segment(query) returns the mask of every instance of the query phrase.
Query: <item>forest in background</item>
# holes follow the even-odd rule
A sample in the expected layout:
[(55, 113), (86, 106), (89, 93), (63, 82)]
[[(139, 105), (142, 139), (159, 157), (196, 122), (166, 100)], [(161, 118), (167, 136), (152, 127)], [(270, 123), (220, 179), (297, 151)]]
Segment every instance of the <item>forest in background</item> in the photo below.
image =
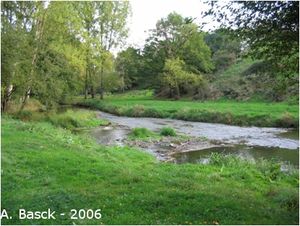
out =
[[(39, 100), (48, 110), (60, 103), (64, 103), (74, 96), (83, 95), (87, 98), (94, 98), (98, 94), (102, 100), (105, 93), (114, 93), (134, 89), (153, 89), (157, 97), (174, 99), (187, 98), (198, 100), (213, 100), (217, 99), (287, 101), (295, 104), (298, 103), (299, 33), (299, 2), (294, 1), (280, 2), (233, 2), (226, 4), (206, 2), (212, 6), (203, 16), (212, 17), (222, 25), (219, 29), (209, 32), (202, 31), (202, 25), (196, 24), (193, 18), (186, 18), (174, 12), (157, 21), (156, 28), (151, 30), (143, 48), (128, 47), (124, 49), (128, 32), (127, 22), (130, 15), (130, 2), (24, 2), (7, 1), (1, 2), (2, 36), (1, 42), (2, 74), (1, 84), (2, 111), (6, 111), (10, 102), (17, 103), (21, 111), (30, 97)], [(112, 53), (115, 48), (124, 48), (116, 56)]]

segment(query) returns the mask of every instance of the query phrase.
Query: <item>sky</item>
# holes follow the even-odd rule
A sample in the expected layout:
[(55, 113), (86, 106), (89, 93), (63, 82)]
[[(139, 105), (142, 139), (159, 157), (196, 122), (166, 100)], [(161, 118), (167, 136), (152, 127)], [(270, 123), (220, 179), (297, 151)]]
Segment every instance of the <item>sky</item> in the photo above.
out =
[(191, 17), (196, 18), (195, 23), (206, 22), (211, 22), (204, 27), (206, 31), (213, 28), (216, 24), (208, 19), (201, 19), (201, 13), (207, 10), (209, 7), (200, 0), (130, 0), (132, 11), (132, 16), (129, 21), (129, 35), (127, 41), (128, 45), (139, 47), (143, 46), (147, 37), (147, 31), (154, 28), (157, 21), (162, 18), (167, 16), (170, 13), (174, 11), (185, 17)]

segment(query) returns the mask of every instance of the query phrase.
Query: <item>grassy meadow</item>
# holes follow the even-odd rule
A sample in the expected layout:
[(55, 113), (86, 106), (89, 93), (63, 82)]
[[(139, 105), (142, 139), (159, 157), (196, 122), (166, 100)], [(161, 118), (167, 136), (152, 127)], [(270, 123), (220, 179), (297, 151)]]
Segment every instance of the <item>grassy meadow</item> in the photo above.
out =
[(76, 100), (77, 104), (101, 110), (115, 114), (136, 117), (148, 117), (173, 118), (194, 121), (220, 123), (245, 126), (288, 127), (298, 127), (299, 109), (297, 104), (289, 104), (284, 102), (276, 103), (272, 102), (250, 101), (220, 100), (216, 101), (194, 101), (189, 99), (173, 101), (154, 98), (152, 92), (148, 90), (143, 91), (133, 91), (126, 93), (107, 96), (104, 100), (99, 100), (99, 98), (85, 100), (81, 97)]
[[(2, 121), (2, 208), (6, 209), (13, 219), (2, 219), (2, 224), (298, 224), (298, 172), (282, 173), (278, 164), (262, 160), (255, 165), (249, 162), (240, 160), (234, 157), (226, 157), (218, 155), (212, 156), (212, 162), (208, 165), (160, 163), (151, 155), (129, 147), (103, 147), (98, 145), (84, 133), (77, 135), (59, 125), (48, 120), (30, 121), (23, 121), (4, 115)], [(46, 210), (50, 208), (58, 213), (64, 212), (69, 213), (71, 209), (101, 209), (102, 220), (71, 220), (69, 216), (57, 216), (57, 220), (18, 220), (17, 211), (20, 207), (29, 210)], [(82, 115), (78, 112), (72, 116), (78, 119)]]

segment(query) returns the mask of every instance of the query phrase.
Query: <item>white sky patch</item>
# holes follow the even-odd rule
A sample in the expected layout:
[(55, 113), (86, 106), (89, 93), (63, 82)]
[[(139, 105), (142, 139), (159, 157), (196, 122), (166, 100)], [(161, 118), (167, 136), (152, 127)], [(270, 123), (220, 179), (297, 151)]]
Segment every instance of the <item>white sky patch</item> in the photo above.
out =
[(132, 9), (132, 17), (128, 25), (130, 30), (129, 35), (127, 41), (127, 45), (132, 46), (141, 47), (145, 44), (145, 40), (148, 36), (148, 29), (154, 29), (157, 21), (162, 18), (167, 16), (170, 12), (176, 12), (185, 17), (189, 17), (196, 18), (195, 23), (200, 24), (201, 22), (205, 22), (209, 23), (203, 29), (207, 31), (214, 28), (217, 24), (217, 23), (208, 18), (202, 19), (200, 14), (208, 9), (208, 5), (203, 3), (203, 1), (199, 0), (130, 0), (131, 5)]

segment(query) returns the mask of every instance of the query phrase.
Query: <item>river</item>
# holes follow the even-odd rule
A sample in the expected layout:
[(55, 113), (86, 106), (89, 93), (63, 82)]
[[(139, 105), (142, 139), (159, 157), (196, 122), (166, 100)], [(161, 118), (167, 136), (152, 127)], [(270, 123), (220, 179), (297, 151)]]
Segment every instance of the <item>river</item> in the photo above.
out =
[[(244, 127), (212, 123), (192, 122), (173, 119), (149, 118), (137, 118), (118, 116), (98, 111), (100, 117), (108, 120), (116, 126), (108, 128), (98, 128), (91, 133), (101, 144), (118, 145), (122, 145), (124, 140), (132, 128), (139, 127), (144, 127), (153, 131), (158, 131), (163, 127), (171, 127), (175, 129), (177, 133), (194, 137), (201, 137), (205, 138), (209, 141), (220, 144), (218, 147), (209, 147), (205, 149), (196, 150), (173, 154), (176, 163), (189, 162), (200, 162), (213, 152), (221, 152), (227, 154), (234, 154), (249, 159), (259, 159), (257, 158), (275, 159), (295, 165), (299, 167), (299, 142), (297, 132), (289, 129), (281, 128)], [(148, 147), (147, 151), (158, 147)]]

